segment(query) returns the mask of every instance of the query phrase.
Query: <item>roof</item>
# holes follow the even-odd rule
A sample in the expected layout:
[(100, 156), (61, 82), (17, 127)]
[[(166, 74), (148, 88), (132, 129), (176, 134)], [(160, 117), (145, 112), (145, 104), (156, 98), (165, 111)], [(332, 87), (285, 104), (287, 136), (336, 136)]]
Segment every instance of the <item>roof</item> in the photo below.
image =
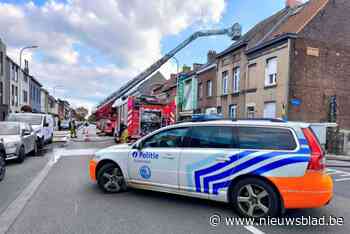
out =
[(263, 45), (272, 44), (282, 38), (286, 39), (289, 36), (296, 35), (301, 32), (304, 27), (325, 7), (329, 0), (309, 0), (309, 1), (294, 8), (286, 7), (278, 12), (262, 21), (257, 24), (245, 34), (241, 38), (241, 39), (234, 43), (229, 47), (220, 53), (219, 53), (217, 57), (221, 57), (243, 46), (246, 46), (245, 50), (249, 51), (256, 50), (256, 48), (263, 48), (262, 44)]
[(217, 67), (217, 64), (215, 63), (208, 63), (204, 65), (195, 73), (199, 74), (203, 73), (207, 71)]

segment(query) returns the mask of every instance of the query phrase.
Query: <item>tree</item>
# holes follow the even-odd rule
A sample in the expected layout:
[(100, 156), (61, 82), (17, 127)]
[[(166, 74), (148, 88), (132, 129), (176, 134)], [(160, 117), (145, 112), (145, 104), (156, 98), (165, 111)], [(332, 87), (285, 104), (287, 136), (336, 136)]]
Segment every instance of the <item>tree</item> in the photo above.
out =
[(88, 109), (87, 109), (84, 107), (79, 107), (75, 109), (75, 115), (77, 116), (75, 116), (77, 120), (82, 121), (84, 121), (86, 118), (89, 112)]

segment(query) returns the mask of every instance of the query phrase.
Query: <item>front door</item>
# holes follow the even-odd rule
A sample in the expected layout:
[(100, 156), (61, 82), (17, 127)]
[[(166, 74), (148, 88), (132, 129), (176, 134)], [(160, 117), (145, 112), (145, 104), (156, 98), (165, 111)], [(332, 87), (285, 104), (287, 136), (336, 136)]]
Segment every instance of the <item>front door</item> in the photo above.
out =
[(147, 185), (152, 185), (165, 187), (169, 188), (178, 189), (178, 170), (180, 155), (181, 154), (183, 138), (186, 134), (188, 130), (187, 128), (175, 128), (162, 131), (151, 136), (142, 141), (140, 145), (142, 149), (140, 150), (132, 150), (129, 155), (129, 173), (131, 182), (141, 183)]
[(217, 195), (224, 194), (221, 189), (224, 188), (222, 183), (227, 174), (235, 167), (235, 163), (239, 158), (240, 149), (238, 149), (235, 128), (228, 126), (193, 126), (191, 130), (181, 155), (180, 162), (179, 176), (180, 180), (180, 189), (189, 192), (202, 193), (203, 196), (208, 197), (213, 194)]

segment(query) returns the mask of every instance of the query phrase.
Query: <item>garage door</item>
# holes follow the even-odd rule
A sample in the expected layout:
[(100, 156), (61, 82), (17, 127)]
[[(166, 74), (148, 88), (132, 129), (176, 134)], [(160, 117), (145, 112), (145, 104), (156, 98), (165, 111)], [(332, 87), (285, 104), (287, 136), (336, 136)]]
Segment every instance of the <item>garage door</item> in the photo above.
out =
[(270, 103), (265, 103), (264, 108), (264, 118), (276, 118), (276, 103), (274, 102), (268, 102)]

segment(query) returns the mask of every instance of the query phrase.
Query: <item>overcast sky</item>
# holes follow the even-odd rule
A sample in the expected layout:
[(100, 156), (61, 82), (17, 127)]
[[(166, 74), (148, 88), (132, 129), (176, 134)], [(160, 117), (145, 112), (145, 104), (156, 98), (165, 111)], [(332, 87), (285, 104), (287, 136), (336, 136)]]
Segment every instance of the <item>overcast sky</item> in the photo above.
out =
[[(29, 60), (31, 73), (52, 93), (55, 86), (55, 96), (67, 99), (76, 106), (84, 105), (91, 108), (130, 79), (174, 47), (196, 30), (202, 29), (230, 27), (234, 22), (242, 23), (244, 33), (256, 23), (284, 7), (284, 0), (176, 0), (51, 0), (47, 1), (41, 0), (28, 1), (24, 0), (0, 0), (0, 37), (7, 45), (8, 53), (15, 61), (19, 61), (19, 49), (24, 46), (31, 45), (39, 45), (39, 49), (27, 51), (24, 57)], [(207, 50), (213, 49), (219, 52), (229, 46), (233, 42), (228, 38), (222, 36), (211, 38), (203, 38), (194, 42), (176, 56), (181, 64), (205, 63)], [(162, 69), (165, 75), (176, 71), (176, 67), (173, 62), (169, 62)]]

